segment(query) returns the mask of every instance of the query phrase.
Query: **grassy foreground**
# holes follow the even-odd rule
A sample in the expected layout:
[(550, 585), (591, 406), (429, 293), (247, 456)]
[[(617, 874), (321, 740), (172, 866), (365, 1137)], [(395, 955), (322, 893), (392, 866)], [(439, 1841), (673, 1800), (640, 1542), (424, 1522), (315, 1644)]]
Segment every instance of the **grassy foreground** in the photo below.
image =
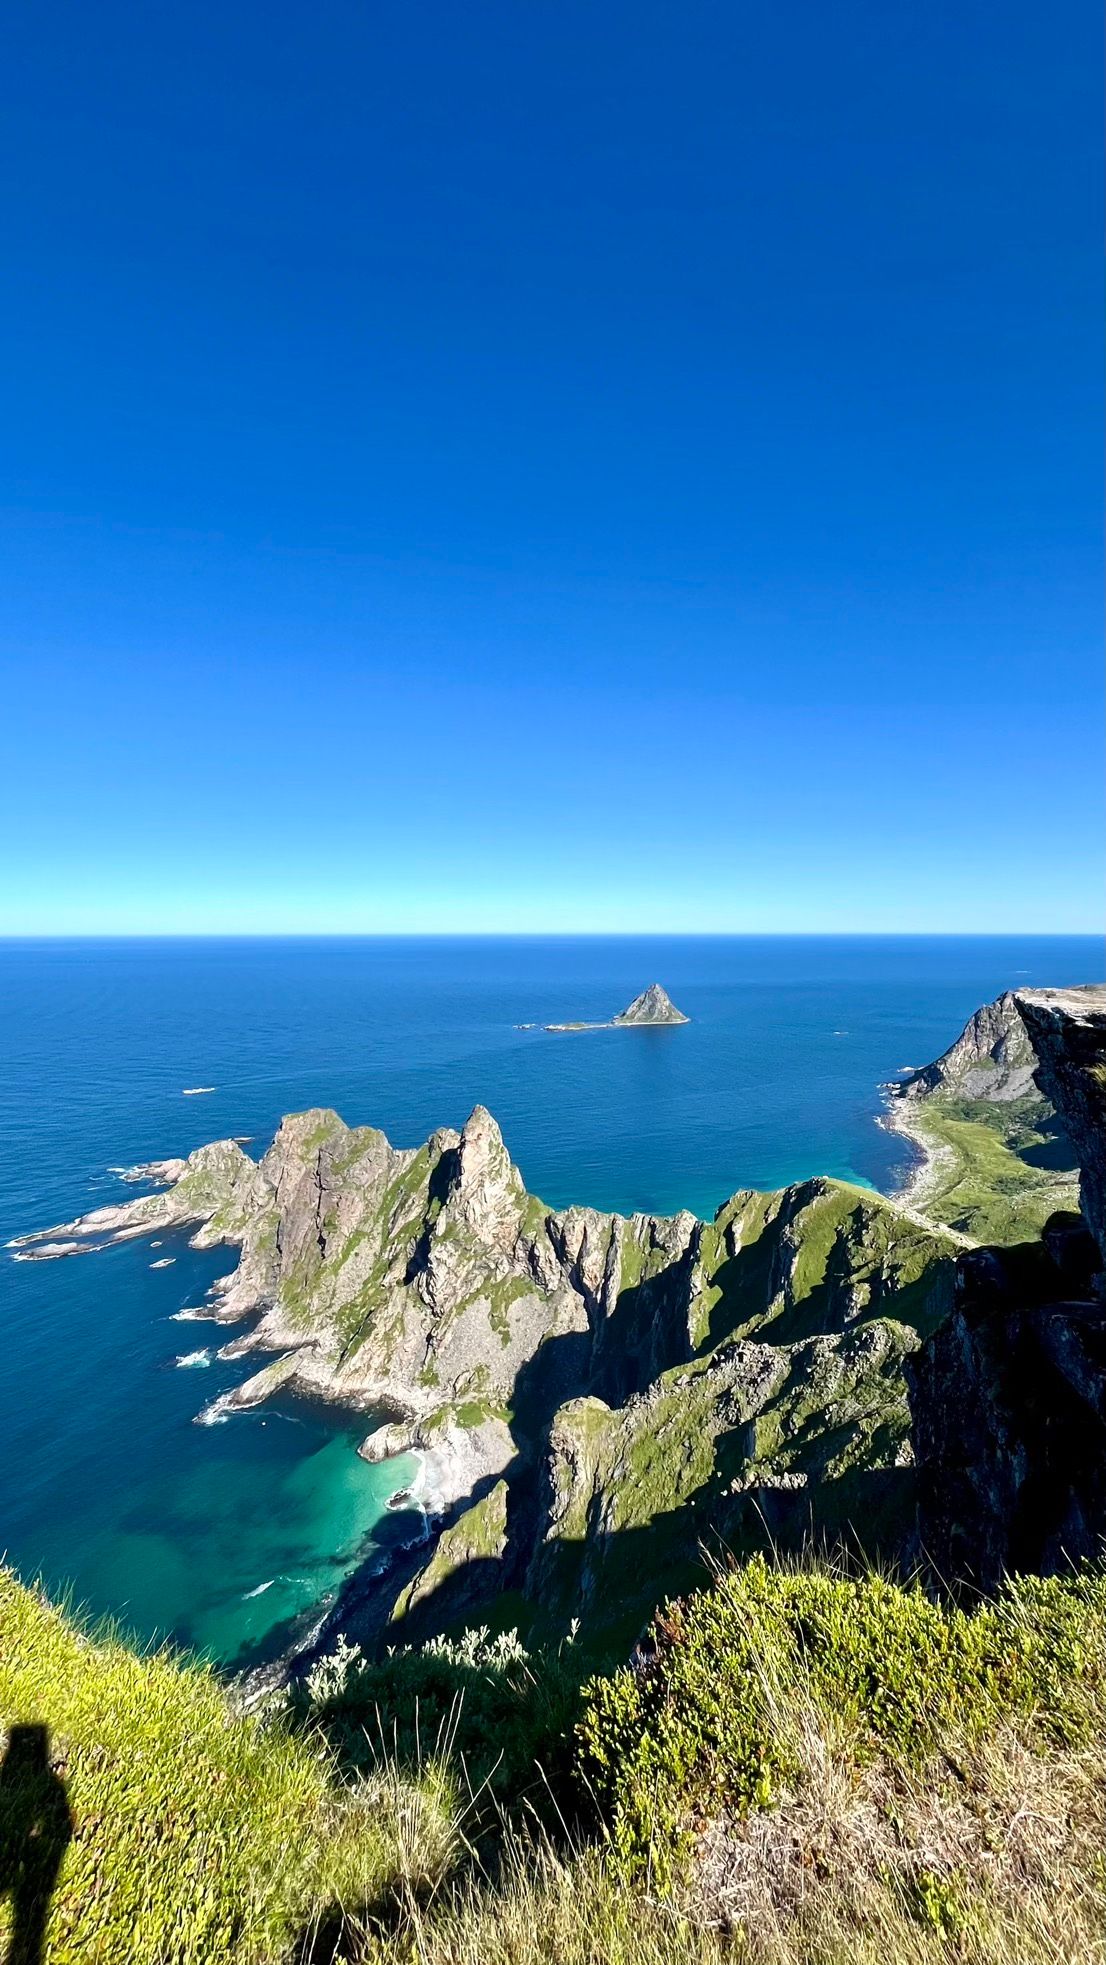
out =
[[(65, 1965), (112, 1959), (152, 1965), (233, 1959), (240, 1965), (317, 1965), (337, 1957), (389, 1965), (820, 1965), (1075, 1964), (1106, 1962), (1106, 1581), (1099, 1574), (1019, 1584), (973, 1616), (941, 1608), (888, 1580), (754, 1561), (658, 1616), (632, 1667), (586, 1680), (572, 1645), (556, 1658), (528, 1657), (517, 1641), (471, 1637), (369, 1665), (347, 1649), (266, 1721), (234, 1715), (211, 1674), (90, 1638), (10, 1576), (0, 1577), (0, 1722), (9, 1741), (0, 1789), (3, 1888), (19, 1893), (38, 1861), (58, 1870), (48, 1908), (45, 1959)], [(49, 1728), (48, 1772), (10, 1778), (15, 1728)], [(11, 1932), (10, 1898), (1, 1899), (0, 1934)]]
[[(321, 1747), (234, 1716), (214, 1675), (163, 1655), (140, 1657), (119, 1641), (90, 1641), (56, 1608), (0, 1570), (0, 1720), (9, 1746), (0, 1775), (0, 1882), (0, 1934), (9, 1938), (20, 1888), (33, 1909), (47, 1899), (46, 1957), (60, 1965), (112, 1960), (137, 1965), (220, 1965), (282, 1958), (304, 1924), (326, 1908), (370, 1902), (397, 1872), (404, 1826), (402, 1806), (372, 1806), (354, 1789), (338, 1787)], [(428, 1804), (423, 1851), (434, 1862), (436, 1821)]]

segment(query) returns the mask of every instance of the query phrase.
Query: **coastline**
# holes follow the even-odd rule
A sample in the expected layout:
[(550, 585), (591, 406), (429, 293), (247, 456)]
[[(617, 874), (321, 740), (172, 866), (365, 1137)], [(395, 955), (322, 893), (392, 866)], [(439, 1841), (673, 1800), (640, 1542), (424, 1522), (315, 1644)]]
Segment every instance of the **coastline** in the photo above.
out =
[(946, 1144), (936, 1141), (925, 1126), (914, 1103), (888, 1085), (883, 1089), (884, 1104), (882, 1112), (876, 1115), (877, 1125), (905, 1140), (914, 1153), (914, 1164), (904, 1169), (902, 1176), (888, 1192), (888, 1198), (906, 1208), (923, 1211), (927, 1203), (940, 1188), (942, 1169), (952, 1171), (956, 1157)]

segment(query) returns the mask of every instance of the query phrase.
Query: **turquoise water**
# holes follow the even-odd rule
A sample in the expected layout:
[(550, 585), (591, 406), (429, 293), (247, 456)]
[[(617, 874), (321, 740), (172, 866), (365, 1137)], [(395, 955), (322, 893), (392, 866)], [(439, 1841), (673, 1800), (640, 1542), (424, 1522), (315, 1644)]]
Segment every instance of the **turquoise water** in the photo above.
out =
[[(683, 938), (674, 940), (34, 942), (0, 944), (0, 1242), (128, 1193), (110, 1168), (186, 1151), (215, 1136), (249, 1135), (260, 1152), (285, 1111), (325, 1103), (409, 1146), (483, 1102), (495, 1113), (530, 1187), (552, 1204), (710, 1212), (737, 1186), (774, 1186), (820, 1171), (890, 1187), (901, 1169), (903, 1145), (876, 1126), (880, 1081), (941, 1051), (976, 1006), (1010, 985), (1103, 980), (1103, 944), (1089, 938)], [(3, 1263), (3, 1367), (0, 1373), (0, 1547), (17, 1566), (146, 1636), (165, 1634), (229, 1663), (273, 1648), (309, 1621), (359, 1563), (386, 1561), (388, 1541), (416, 1532), (411, 1510), (386, 1511), (388, 1493), (411, 1473), (367, 1467), (352, 1450), (365, 1425), (295, 1402), (199, 1427), (196, 1412), (251, 1365), (176, 1361), (223, 1341), (217, 1326), (178, 1319), (234, 1259), (227, 1251), (197, 1253), (179, 1236), (53, 1264)], [(548, 1035), (516, 1024), (608, 1016), (657, 979), (694, 1021), (674, 1030)], [(211, 1097), (182, 1098), (183, 1086), (215, 1085)]]

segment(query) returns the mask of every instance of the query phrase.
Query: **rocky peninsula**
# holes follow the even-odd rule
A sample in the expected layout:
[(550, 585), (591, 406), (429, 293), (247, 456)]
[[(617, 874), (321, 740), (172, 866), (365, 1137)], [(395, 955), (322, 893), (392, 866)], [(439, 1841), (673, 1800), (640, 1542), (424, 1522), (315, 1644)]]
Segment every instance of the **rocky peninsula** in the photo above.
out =
[[(417, 1573), (393, 1583), (385, 1615), (439, 1623), (446, 1603), (515, 1586), (555, 1617), (569, 1617), (598, 1591), (613, 1611), (650, 1601), (695, 1566), (708, 1531), (737, 1542), (801, 1536), (850, 1505), (858, 1484), (900, 1486), (909, 1455), (904, 1360), (949, 1306), (956, 1243), (868, 1190), (817, 1178), (773, 1194), (739, 1191), (706, 1223), (689, 1214), (620, 1216), (579, 1207), (556, 1212), (528, 1193), (490, 1114), (478, 1106), (462, 1131), (440, 1130), (418, 1150), (397, 1150), (375, 1128), (350, 1128), (331, 1110), (289, 1116), (260, 1163), (226, 1140), (161, 1167), (165, 1187), (19, 1242), (17, 1255), (97, 1249), (121, 1238), (187, 1228), (195, 1245), (231, 1244), (241, 1250), (237, 1268), (213, 1286), (208, 1311), (219, 1323), (242, 1325), (221, 1356), (259, 1355), (260, 1369), (206, 1412), (209, 1418), (262, 1402), (287, 1388), (365, 1411), (368, 1458), (413, 1450), (425, 1456), (420, 1490), (441, 1532), (417, 1554)], [(638, 1543), (647, 1530), (652, 1553), (643, 1563)]]

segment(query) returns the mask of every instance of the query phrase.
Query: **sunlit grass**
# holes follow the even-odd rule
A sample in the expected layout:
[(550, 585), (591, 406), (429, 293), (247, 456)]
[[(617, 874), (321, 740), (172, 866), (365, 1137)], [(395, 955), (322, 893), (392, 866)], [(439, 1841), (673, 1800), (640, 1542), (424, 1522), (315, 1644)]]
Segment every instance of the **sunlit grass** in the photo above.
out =
[[(47, 1727), (50, 1756), (64, 1787), (72, 1824), (49, 1909), (47, 1956), (53, 1965), (84, 1965), (100, 1959), (135, 1965), (218, 1965), (223, 1959), (244, 1965), (281, 1956), (311, 1914), (334, 1903), (354, 1910), (375, 1898), (397, 1870), (395, 1809), (335, 1785), (321, 1747), (230, 1712), (224, 1691), (211, 1672), (162, 1654), (142, 1657), (111, 1637), (94, 1641), (38, 1595), (0, 1571), (0, 1722), (7, 1734), (14, 1725)], [(19, 1846), (28, 1799), (9, 1783), (3, 1793), (0, 1834), (9, 1852)], [(10, 1932), (10, 1901), (0, 1898), (0, 1934)], [(434, 1835), (428, 1832), (424, 1847), (432, 1860)]]

